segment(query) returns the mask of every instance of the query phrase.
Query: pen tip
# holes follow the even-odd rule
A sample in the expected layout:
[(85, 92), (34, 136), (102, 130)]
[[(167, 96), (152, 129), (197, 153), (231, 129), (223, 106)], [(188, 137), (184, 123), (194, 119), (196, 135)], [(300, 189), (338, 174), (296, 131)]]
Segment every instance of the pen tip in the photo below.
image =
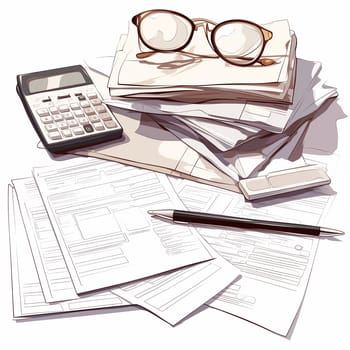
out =
[(329, 236), (333, 236), (344, 235), (345, 233), (346, 232), (334, 229), (328, 228), (324, 228), (322, 227), (320, 231), (320, 236), (326, 237)]

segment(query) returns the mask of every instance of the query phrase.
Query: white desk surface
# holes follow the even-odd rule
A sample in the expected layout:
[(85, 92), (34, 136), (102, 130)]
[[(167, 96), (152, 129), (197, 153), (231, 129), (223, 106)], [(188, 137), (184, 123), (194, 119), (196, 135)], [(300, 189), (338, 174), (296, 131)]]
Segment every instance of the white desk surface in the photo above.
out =
[[(38, 139), (15, 92), (16, 74), (53, 68), (82, 63), (84, 57), (104, 55), (113, 55), (119, 35), (127, 31), (127, 24), (131, 16), (147, 9), (160, 8), (171, 8), (193, 17), (204, 17), (219, 21), (234, 18), (248, 19), (260, 23), (287, 18), (298, 37), (297, 57), (321, 61), (323, 65), (323, 75), (332, 86), (337, 86), (339, 93), (339, 103), (346, 115), (350, 113), (349, 86), (349, 22), (346, 2), (336, 0), (328, 2), (312, 1), (295, 2), (269, 1), (208, 1), (196, 2), (148, 1), (143, 3), (114, 1), (18, 1), (14, 0), (3, 6), (0, 24), (1, 32), (1, 95), (2, 111), (1, 142), (2, 158), (0, 190), (1, 206), (0, 264), (1, 268), (0, 327), (1, 331), (0, 348), (5, 349), (164, 349), (307, 349), (348, 349), (350, 345), (348, 316), (350, 309), (350, 286), (348, 269), (350, 265), (349, 182), (349, 162), (350, 156), (349, 118), (338, 120), (338, 147), (336, 152), (341, 156), (338, 170), (332, 177), (332, 188), (339, 194), (327, 222), (328, 226), (345, 230), (348, 234), (339, 241), (323, 240), (320, 244), (307, 292), (292, 334), (289, 338), (282, 337), (250, 323), (213, 309), (203, 309), (176, 327), (172, 327), (147, 312), (134, 309), (112, 310), (43, 318), (34, 321), (16, 322), (12, 320), (12, 309), (10, 263), (7, 222), (7, 185), (12, 178), (29, 176), (32, 166), (49, 164), (50, 156), (36, 148)], [(319, 135), (325, 140), (328, 135)]]

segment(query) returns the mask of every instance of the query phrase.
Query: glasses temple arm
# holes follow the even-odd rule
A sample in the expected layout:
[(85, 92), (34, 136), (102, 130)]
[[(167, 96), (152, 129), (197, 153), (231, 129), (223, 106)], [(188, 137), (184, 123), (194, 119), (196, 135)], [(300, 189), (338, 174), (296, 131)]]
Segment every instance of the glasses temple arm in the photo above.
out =
[(264, 40), (266, 41), (270, 40), (273, 36), (273, 33), (270, 31), (264, 28), (261, 28), (262, 34), (263, 32)]
[[(219, 56), (215, 56), (205, 55), (196, 54), (188, 52), (181, 51), (180, 53), (184, 55), (192, 57), (205, 58), (219, 58)], [(259, 58), (257, 62), (264, 66), (266, 66), (271, 65), (276, 63), (276, 61), (270, 58)], [(136, 57), (140, 59), (147, 58), (157, 53), (157, 51), (151, 51), (147, 52), (141, 52), (136, 54)]]
[(136, 54), (136, 57), (140, 59), (147, 58), (155, 54), (156, 53), (158, 52), (156, 51), (151, 51), (147, 52), (141, 52)]

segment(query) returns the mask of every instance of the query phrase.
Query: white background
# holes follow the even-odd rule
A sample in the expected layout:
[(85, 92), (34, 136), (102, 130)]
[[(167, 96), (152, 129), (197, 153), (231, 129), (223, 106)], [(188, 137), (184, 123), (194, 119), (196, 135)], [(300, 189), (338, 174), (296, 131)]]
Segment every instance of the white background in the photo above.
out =
[[(0, 175), (1, 205), (0, 264), (1, 268), (0, 297), (0, 349), (179, 349), (306, 349), (349, 349), (350, 343), (349, 330), (350, 293), (349, 272), (350, 263), (349, 186), (349, 117), (337, 121), (339, 141), (337, 152), (341, 156), (338, 171), (332, 174), (332, 188), (338, 193), (337, 200), (327, 221), (328, 226), (345, 230), (348, 234), (339, 241), (323, 240), (320, 245), (307, 293), (292, 334), (288, 339), (245, 321), (212, 309), (203, 309), (176, 327), (172, 327), (146, 311), (132, 310), (77, 314), (26, 322), (16, 322), (12, 320), (12, 308), (7, 221), (7, 185), (11, 179), (28, 175), (32, 166), (49, 163), (50, 159), (46, 153), (36, 149), (38, 139), (15, 92), (16, 74), (41, 70), (82, 63), (84, 57), (104, 55), (113, 55), (120, 34), (125, 33), (131, 16), (143, 10), (155, 8), (167, 8), (180, 11), (190, 17), (205, 17), (217, 21), (235, 18), (247, 19), (260, 23), (281, 19), (288, 19), (298, 38), (297, 57), (320, 61), (323, 65), (323, 75), (329, 84), (338, 88), (340, 105), (346, 114), (350, 113), (349, 86), (349, 14), (344, 1), (235, 1), (176, 1), (147, 1), (135, 3), (128, 1), (21, 1), (11, 0), (2, 5), (0, 26), (1, 56), (0, 95), (2, 121), (0, 138), (2, 161)], [(318, 137), (326, 140), (327, 133)]]

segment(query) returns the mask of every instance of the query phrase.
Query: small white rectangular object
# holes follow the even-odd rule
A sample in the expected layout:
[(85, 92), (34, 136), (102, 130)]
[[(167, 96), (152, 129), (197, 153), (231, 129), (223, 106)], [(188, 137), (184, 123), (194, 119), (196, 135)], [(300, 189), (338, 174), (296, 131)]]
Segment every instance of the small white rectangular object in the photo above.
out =
[(272, 172), (267, 175), (244, 179), (239, 182), (239, 186), (243, 194), (248, 200), (252, 200), (276, 195), (309, 188), (322, 185), (329, 184), (331, 181), (324, 168), (319, 165), (315, 164), (313, 165), (307, 165), (295, 168), (279, 171)]

